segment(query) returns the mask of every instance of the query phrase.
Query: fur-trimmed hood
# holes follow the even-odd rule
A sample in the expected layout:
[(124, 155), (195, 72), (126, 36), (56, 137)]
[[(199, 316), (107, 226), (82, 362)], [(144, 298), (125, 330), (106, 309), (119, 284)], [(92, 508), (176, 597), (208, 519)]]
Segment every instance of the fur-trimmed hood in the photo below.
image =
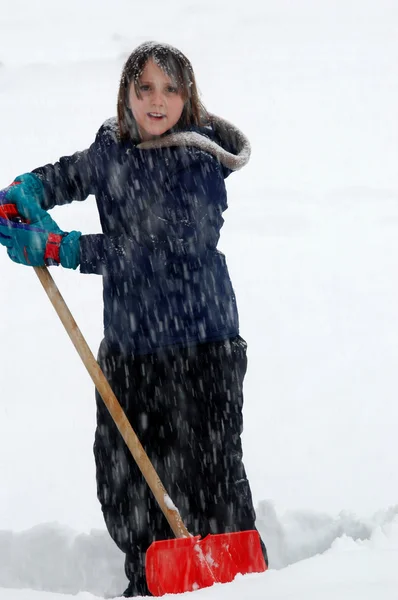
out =
[(199, 130), (172, 133), (154, 140), (139, 143), (136, 147), (143, 150), (177, 146), (186, 147), (193, 146), (211, 154), (217, 158), (221, 164), (232, 171), (238, 170), (245, 166), (249, 160), (251, 151), (250, 144), (246, 136), (235, 126), (229, 122), (210, 113), (209, 118), (209, 124)]

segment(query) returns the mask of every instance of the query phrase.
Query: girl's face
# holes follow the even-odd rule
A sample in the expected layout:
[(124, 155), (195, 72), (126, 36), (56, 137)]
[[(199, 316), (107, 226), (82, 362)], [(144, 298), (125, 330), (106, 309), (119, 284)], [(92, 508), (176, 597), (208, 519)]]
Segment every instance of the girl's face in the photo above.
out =
[(161, 135), (176, 125), (180, 118), (184, 107), (184, 101), (175, 84), (166, 73), (150, 59), (146, 64), (139, 80), (139, 89), (141, 98), (137, 98), (134, 83), (130, 83), (129, 96), (129, 104), (135, 118), (142, 141), (147, 141)]

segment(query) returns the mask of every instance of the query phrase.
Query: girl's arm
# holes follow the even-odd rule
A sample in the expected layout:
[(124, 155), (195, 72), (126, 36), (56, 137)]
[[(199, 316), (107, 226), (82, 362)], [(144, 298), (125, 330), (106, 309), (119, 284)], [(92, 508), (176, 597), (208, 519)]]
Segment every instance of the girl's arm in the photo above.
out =
[(80, 201), (84, 200), (91, 194), (95, 193), (95, 170), (93, 165), (92, 156), (94, 149), (94, 143), (89, 149), (60, 158), (55, 164), (49, 164), (33, 170), (32, 174), (38, 178), (42, 185), (42, 193), (39, 200), (42, 208), (48, 210), (57, 205), (61, 205), (70, 203), (75, 200)]
[(110, 237), (103, 234), (83, 235), (80, 240), (80, 271), (86, 273), (123, 272), (127, 265), (130, 273), (135, 270), (139, 273), (148, 275), (165, 269), (173, 263), (183, 263), (189, 266), (198, 266), (208, 251), (215, 251), (219, 237), (219, 233), (223, 223), (222, 213), (227, 207), (225, 186), (218, 161), (206, 154), (202, 153), (195, 162), (190, 162), (189, 167), (173, 174), (166, 184), (164, 195), (150, 206), (138, 233), (133, 236), (123, 235), (115, 237)]

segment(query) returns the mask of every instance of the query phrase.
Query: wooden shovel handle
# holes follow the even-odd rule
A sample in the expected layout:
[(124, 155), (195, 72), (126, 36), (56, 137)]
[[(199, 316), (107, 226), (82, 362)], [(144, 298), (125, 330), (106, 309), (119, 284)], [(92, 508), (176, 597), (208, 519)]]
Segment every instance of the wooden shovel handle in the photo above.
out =
[(155, 497), (161, 509), (177, 538), (191, 537), (184, 524), (177, 508), (175, 508), (146, 453), (112, 390), (99, 365), (95, 359), (89, 347), (47, 268), (48, 267), (33, 267), (50, 300), (82, 360), (117, 427)]

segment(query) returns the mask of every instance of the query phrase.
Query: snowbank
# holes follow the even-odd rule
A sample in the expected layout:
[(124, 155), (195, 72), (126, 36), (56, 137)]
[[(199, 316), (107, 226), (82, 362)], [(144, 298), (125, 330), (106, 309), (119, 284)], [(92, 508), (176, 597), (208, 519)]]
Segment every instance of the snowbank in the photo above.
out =
[[(398, 506), (376, 514), (366, 520), (344, 512), (335, 517), (311, 511), (291, 511), (279, 516), (271, 504), (263, 501), (258, 508), (258, 527), (267, 545), (270, 556), (270, 572), (263, 576), (245, 577), (244, 584), (238, 581), (234, 584), (238, 590), (250, 580), (257, 598), (268, 597), (268, 585), (273, 594), (279, 589), (288, 592), (290, 582), (299, 581), (304, 590), (307, 573), (312, 572), (308, 579), (321, 585), (327, 574), (327, 583), (344, 584), (351, 579), (343, 566), (348, 556), (354, 556), (350, 563), (359, 573), (353, 573), (353, 581), (362, 582), (363, 577), (370, 573), (374, 576), (373, 562), (377, 561), (379, 572), (390, 581), (396, 581), (398, 590), (398, 570), (390, 565), (390, 553), (398, 559)], [(106, 531), (93, 531), (89, 534), (83, 534), (55, 523), (39, 525), (23, 532), (0, 531), (0, 600), (2, 596), (1, 588), (29, 589), (67, 594), (76, 594), (83, 591), (99, 596), (120, 594), (127, 583), (123, 571), (123, 556), (110, 539)]]

